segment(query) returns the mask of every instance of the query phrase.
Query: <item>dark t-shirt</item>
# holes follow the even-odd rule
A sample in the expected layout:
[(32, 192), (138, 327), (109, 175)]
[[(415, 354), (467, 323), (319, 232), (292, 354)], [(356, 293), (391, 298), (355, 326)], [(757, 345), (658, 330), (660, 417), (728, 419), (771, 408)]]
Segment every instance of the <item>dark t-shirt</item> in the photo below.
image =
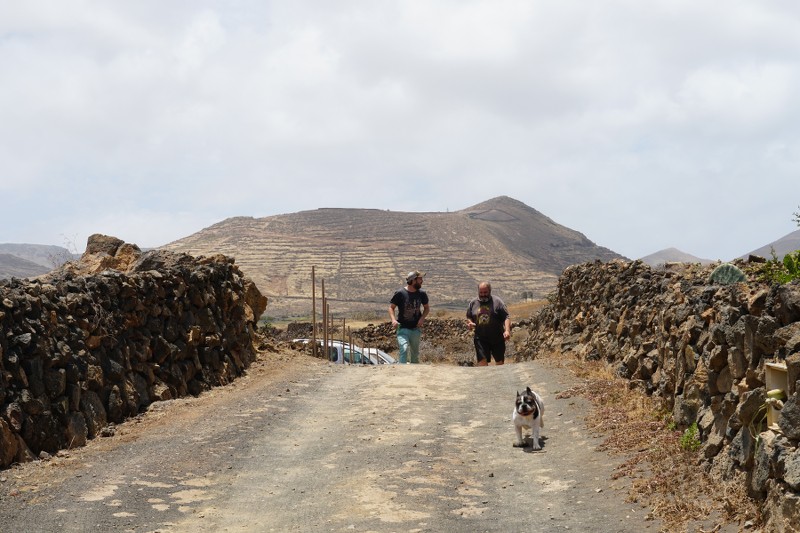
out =
[(487, 303), (482, 303), (479, 298), (473, 299), (470, 303), (467, 310), (466, 316), (476, 324), (475, 333), (475, 338), (493, 339), (502, 338), (504, 330), (504, 323), (509, 314), (505, 304), (499, 297), (492, 296)]
[(428, 304), (428, 296), (426, 292), (420, 289), (414, 292), (410, 292), (405, 288), (400, 288), (393, 296), (389, 302), (397, 306), (396, 317), (402, 328), (415, 329), (422, 314), (422, 307)]

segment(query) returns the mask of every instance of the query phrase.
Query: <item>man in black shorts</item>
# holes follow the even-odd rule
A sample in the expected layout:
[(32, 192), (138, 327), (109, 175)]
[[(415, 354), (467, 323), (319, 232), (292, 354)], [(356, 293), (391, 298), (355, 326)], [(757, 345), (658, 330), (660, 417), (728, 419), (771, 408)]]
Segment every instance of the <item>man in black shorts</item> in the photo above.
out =
[(487, 281), (479, 283), (478, 297), (472, 300), (469, 305), (466, 314), (468, 328), (474, 331), (474, 342), (478, 366), (487, 366), (493, 356), (496, 365), (504, 364), (505, 343), (510, 337), (511, 319), (505, 304), (500, 298), (491, 296), (491, 284)]

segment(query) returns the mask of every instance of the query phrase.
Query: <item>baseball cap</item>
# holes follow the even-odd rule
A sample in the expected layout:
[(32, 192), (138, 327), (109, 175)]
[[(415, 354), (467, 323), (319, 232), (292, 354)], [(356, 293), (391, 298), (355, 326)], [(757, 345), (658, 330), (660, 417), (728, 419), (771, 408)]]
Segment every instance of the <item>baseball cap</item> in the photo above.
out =
[(415, 271), (411, 271), (407, 276), (406, 279), (407, 283), (410, 283), (419, 277), (424, 279), (425, 273), (423, 272)]

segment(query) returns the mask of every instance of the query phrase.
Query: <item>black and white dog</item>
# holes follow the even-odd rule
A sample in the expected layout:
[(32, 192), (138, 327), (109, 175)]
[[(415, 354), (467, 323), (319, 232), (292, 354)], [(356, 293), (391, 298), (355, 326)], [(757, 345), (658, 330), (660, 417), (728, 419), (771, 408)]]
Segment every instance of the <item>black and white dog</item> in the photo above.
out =
[(544, 404), (539, 394), (526, 387), (525, 391), (521, 393), (517, 390), (516, 403), (513, 413), (512, 418), (516, 433), (516, 442), (513, 447), (524, 447), (523, 429), (530, 429), (532, 433), (532, 450), (541, 450), (540, 440), (540, 429), (544, 427), (543, 422)]

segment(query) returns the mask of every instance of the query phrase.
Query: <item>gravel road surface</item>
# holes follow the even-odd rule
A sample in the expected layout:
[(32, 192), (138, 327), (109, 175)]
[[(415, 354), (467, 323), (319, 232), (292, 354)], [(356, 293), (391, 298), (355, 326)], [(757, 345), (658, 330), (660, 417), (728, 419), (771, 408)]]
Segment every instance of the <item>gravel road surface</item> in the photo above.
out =
[[(95, 439), (87, 446), (51, 459), (0, 471), (0, 532), (113, 531), (152, 532), (416, 531), (635, 532), (658, 531), (658, 523), (646, 520), (648, 510), (625, 501), (624, 482), (610, 479), (619, 460), (596, 450), (599, 440), (588, 433), (584, 424), (587, 408), (582, 399), (554, 399), (557, 393), (575, 384), (571, 375), (537, 361), (494, 367), (459, 367), (448, 365), (400, 365), (365, 367), (333, 365), (300, 355), (266, 355), (235, 383), (193, 398), (153, 404), (148, 412), (118, 427), (115, 436)], [(544, 450), (513, 447), (514, 431), (510, 419), (516, 392), (529, 385), (545, 398)]]

